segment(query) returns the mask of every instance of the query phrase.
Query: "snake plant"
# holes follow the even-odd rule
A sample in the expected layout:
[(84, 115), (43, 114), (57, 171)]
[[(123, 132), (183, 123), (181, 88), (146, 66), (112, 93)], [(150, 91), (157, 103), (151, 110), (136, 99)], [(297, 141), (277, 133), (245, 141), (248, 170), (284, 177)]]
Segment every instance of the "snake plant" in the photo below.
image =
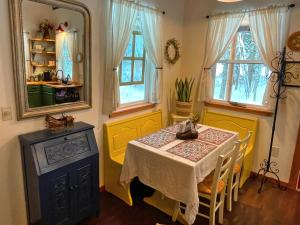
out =
[(184, 102), (190, 102), (190, 99), (193, 86), (194, 82), (194, 78), (193, 80), (192, 78), (188, 80), (187, 78), (183, 79), (179, 79), (177, 78), (175, 82), (175, 86), (177, 95), (177, 101)]

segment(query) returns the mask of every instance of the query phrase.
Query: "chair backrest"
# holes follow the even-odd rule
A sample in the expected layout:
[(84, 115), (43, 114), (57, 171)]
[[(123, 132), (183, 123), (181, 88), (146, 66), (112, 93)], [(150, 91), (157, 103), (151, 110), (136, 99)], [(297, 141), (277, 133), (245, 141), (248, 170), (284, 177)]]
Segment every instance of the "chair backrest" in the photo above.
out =
[[(252, 133), (250, 130), (247, 135), (244, 139), (238, 141), (240, 147), (239, 148), (237, 152), (237, 154), (235, 158), (235, 164), (238, 164), (241, 168), (242, 166), (245, 155)], [(233, 165), (234, 167), (234, 164)]]
[(120, 120), (112, 122), (104, 123), (104, 157), (114, 158), (120, 154), (124, 154), (127, 146), (128, 142), (141, 137), (148, 135), (157, 131), (162, 128), (162, 115), (161, 111), (155, 111), (157, 112), (152, 112)]
[(232, 167), (233, 162), (234, 164), (234, 156), (236, 155), (239, 148), (239, 143), (236, 143), (228, 153), (224, 155), (220, 155), (218, 158), (217, 165), (214, 174), (212, 188), (212, 195), (215, 195), (216, 198), (217, 189), (220, 182), (224, 182), (225, 186), (227, 183), (227, 181), (230, 170)]

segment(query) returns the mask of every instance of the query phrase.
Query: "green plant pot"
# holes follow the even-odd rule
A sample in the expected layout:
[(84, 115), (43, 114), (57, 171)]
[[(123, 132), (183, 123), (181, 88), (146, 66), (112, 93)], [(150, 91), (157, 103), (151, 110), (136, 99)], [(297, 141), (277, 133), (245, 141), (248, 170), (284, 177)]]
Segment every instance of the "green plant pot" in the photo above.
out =
[(182, 116), (189, 116), (191, 114), (192, 108), (192, 102), (190, 101), (191, 102), (186, 102), (176, 101), (176, 105), (175, 110), (176, 108), (176, 114)]

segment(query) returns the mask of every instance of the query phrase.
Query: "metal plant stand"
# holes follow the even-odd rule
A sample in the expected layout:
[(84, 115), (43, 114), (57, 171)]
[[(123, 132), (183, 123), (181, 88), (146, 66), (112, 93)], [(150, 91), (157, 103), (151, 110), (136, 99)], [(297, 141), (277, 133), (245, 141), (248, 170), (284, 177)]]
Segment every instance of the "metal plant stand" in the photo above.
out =
[(292, 79), (297, 79), (299, 75), (288, 71), (296, 64), (294, 63), (300, 63), (300, 62), (294, 61), (291, 56), (292, 52), (286, 53), (286, 48), (284, 48), (282, 52), (278, 54), (278, 56), (273, 59), (272, 63), (273, 71), (270, 76), (269, 79), (274, 82), (273, 89), (275, 94), (276, 102), (274, 114), (273, 124), (269, 150), (268, 159), (265, 159), (260, 165), (261, 168), (259, 170), (257, 176), (262, 175), (261, 185), (257, 193), (261, 193), (263, 187), (267, 180), (267, 175), (271, 175), (276, 178), (277, 185), (280, 190), (286, 190), (286, 187), (282, 186), (278, 174), (280, 170), (276, 168), (277, 166), (277, 162), (271, 160), (274, 135), (276, 126), (277, 114), (280, 100), (286, 98), (285, 93), (287, 87), (286, 83)]

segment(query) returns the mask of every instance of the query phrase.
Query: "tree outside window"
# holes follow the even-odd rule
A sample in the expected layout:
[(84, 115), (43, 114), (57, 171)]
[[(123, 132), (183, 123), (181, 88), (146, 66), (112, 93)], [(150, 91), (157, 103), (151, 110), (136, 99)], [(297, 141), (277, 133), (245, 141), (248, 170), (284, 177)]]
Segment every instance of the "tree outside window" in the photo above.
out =
[(123, 59), (119, 68), (120, 95), (120, 101), (121, 105), (142, 102), (146, 101), (145, 86), (145, 57), (144, 42), (142, 33), (138, 31), (134, 31), (130, 36), (130, 40), (128, 45)]
[(262, 59), (253, 39), (249, 27), (241, 27), (234, 38), (230, 46), (226, 51), (224, 55), (214, 67), (212, 72), (214, 85), (213, 90), (213, 99), (231, 102), (235, 102), (247, 104), (259, 105), (263, 105), (263, 99), (267, 84), (267, 76), (270, 72), (269, 70), (262, 60)]

